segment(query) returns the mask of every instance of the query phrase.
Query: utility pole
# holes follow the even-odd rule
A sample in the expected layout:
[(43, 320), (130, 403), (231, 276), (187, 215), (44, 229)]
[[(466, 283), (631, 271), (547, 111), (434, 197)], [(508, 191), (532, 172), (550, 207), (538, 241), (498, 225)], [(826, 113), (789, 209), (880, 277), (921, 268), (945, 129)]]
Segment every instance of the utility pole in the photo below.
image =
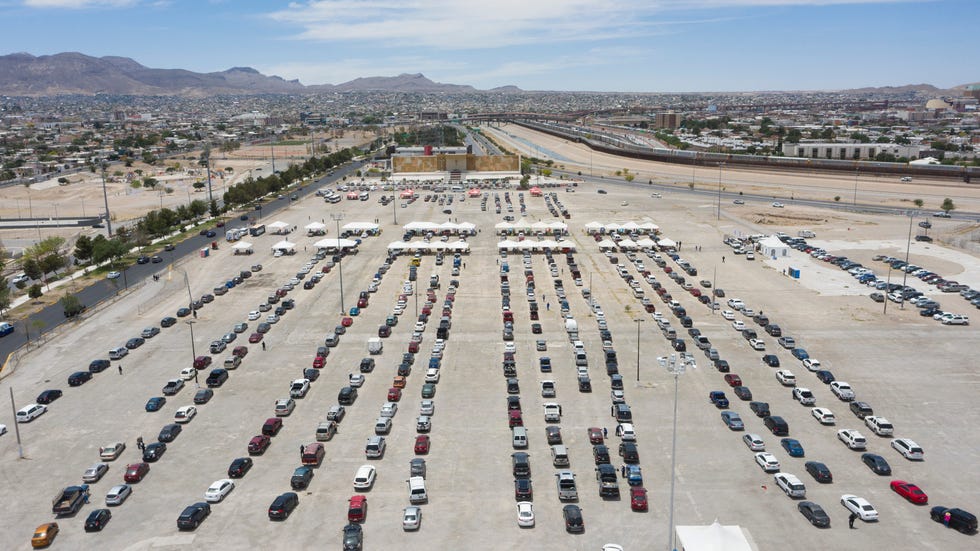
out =
[(19, 430), (19, 423), (16, 422), (16, 408), (13, 391), (13, 387), (9, 388), (10, 399), (12, 410), (14, 421), (15, 419), (14, 425), (17, 443), (18, 445), (18, 455), (20, 459), (24, 459), (24, 455), (21, 437)]
[(207, 144), (204, 149), (204, 153), (206, 157), (206, 165), (208, 188), (209, 204), (214, 201), (213, 197), (212, 184), (211, 172), (210, 157), (211, 149), (210, 144)]
[(111, 238), (112, 234), (111, 217), (108, 204), (106, 180), (106, 170), (107, 164), (103, 161), (101, 164), (101, 175), (105, 209), (105, 215), (108, 237)]
[(343, 257), (339, 243), (340, 239), (340, 228), (339, 223), (344, 217), (344, 213), (334, 213), (330, 216), (336, 223), (336, 234), (338, 258), (339, 283), (340, 285), (340, 307), (342, 316), (345, 314), (343, 284), (342, 261)]

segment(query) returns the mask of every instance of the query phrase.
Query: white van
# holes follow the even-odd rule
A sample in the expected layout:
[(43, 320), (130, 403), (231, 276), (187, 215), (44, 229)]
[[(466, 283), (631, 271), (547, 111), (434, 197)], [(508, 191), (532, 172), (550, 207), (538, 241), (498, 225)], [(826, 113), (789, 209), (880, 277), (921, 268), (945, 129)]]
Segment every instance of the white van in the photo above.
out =
[(518, 449), (524, 449), (528, 447), (527, 432), (526, 428), (522, 426), (512, 427), (512, 432), (513, 448)]
[(375, 430), (375, 434), (380, 435), (384, 435), (389, 433), (392, 425), (391, 418), (389, 417), (380, 417), (376, 419)]
[(636, 442), (636, 435), (632, 423), (623, 423), (618, 425), (617, 426), (615, 432), (617, 436), (620, 436), (623, 441)]
[(777, 485), (791, 498), (804, 498), (806, 491), (804, 484), (795, 476), (787, 473), (778, 472), (774, 474), (774, 479)]
[(425, 484), (425, 479), (420, 476), (412, 476), (408, 481), (410, 493), (410, 503), (415, 504), (426, 503), (428, 499)]
[(566, 447), (563, 445), (552, 445), (551, 449), (553, 464), (556, 467), (566, 467), (570, 465)]

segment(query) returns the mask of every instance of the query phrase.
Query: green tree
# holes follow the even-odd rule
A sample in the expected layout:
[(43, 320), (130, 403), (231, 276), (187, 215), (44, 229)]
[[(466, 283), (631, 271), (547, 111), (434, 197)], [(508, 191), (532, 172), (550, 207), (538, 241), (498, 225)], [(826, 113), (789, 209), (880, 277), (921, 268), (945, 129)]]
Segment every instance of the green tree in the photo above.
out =
[(61, 298), (59, 302), (62, 306), (65, 317), (72, 318), (83, 312), (85, 308), (76, 295), (72, 294), (68, 294)]
[(57, 275), (58, 270), (64, 268), (67, 264), (66, 258), (60, 254), (52, 253), (45, 256), (40, 260), (40, 264), (45, 273), (54, 273)]
[(216, 200), (211, 200), (209, 207), (209, 212), (212, 217), (216, 217), (220, 215), (221, 211)]
[(956, 208), (954, 203), (951, 198), (945, 198), (940, 207), (944, 212), (948, 213)]
[(91, 238), (86, 235), (80, 235), (76, 241), (75, 246), (74, 255), (78, 260), (85, 261), (89, 260), (92, 256), (93, 242)]
[(923, 207), (924, 203), (924, 202), (922, 199), (918, 198), (913, 201), (913, 202), (915, 205), (915, 206), (920, 208)]
[(157, 179), (151, 177), (147, 177), (143, 179), (143, 184), (142, 182), (143, 187), (148, 188), (155, 188), (155, 186), (159, 183)]
[(850, 136), (850, 138), (857, 141), (861, 143), (870, 143), (870, 137), (866, 134), (859, 132), (853, 132)]
[(43, 271), (38, 261), (32, 257), (27, 257), (22, 260), (22, 268), (27, 276), (32, 279), (38, 280), (43, 277)]
[(42, 288), (40, 284), (33, 284), (28, 290), (28, 295), (31, 299), (36, 301), (38, 299), (43, 295)]
[(193, 187), (196, 190), (201, 190), (205, 188), (206, 187), (206, 183), (202, 181), (196, 181), (198, 182), (194, 182)]

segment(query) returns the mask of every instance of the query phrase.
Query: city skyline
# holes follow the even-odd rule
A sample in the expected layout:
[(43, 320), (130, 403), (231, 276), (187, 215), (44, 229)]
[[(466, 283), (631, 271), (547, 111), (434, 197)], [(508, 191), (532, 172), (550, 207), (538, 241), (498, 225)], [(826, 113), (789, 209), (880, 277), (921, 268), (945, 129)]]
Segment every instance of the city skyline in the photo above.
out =
[(511, 84), (526, 90), (629, 92), (686, 92), (827, 90), (926, 83), (943, 88), (980, 81), (980, 76), (947, 59), (974, 58), (980, 51), (980, 37), (973, 27), (980, 16), (980, 3), (970, 0), (654, 0), (637, 5), (621, 1), (541, 0), (532, 4), (498, 0), (480, 8), (442, 0), (420, 0), (407, 4), (376, 0), (327, 0), (300, 2), (265, 2), (250, 0), (0, 0), (0, 15), (9, 23), (1, 53), (25, 52), (42, 56), (71, 50), (94, 56), (125, 56), (149, 67), (214, 72), (242, 65), (305, 84), (338, 84), (359, 77), (422, 73), (436, 82), (472, 85), (482, 90)]

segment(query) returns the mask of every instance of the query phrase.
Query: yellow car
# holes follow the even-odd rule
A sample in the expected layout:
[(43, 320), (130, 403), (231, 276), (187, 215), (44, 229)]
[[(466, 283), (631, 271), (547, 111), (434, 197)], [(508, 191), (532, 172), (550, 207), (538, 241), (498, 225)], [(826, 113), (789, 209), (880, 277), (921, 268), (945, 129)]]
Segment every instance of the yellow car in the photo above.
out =
[(55, 537), (59, 531), (59, 527), (56, 522), (42, 524), (36, 529), (31, 541), (33, 548), (41, 548), (46, 547), (52, 544)]

